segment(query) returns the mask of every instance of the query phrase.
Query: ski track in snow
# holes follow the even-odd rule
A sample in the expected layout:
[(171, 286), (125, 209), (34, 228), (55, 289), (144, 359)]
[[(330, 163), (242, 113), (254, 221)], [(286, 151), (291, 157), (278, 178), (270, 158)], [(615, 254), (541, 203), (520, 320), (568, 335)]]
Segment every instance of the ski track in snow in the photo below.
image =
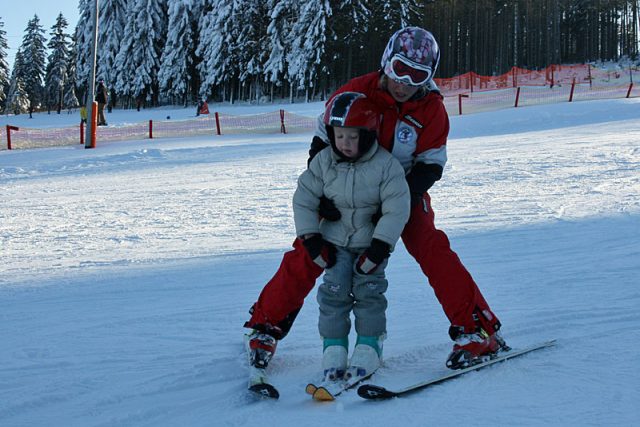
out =
[[(557, 337), (558, 345), (399, 399), (383, 402), (365, 402), (351, 390), (329, 405), (310, 401), (303, 387), (320, 376), (321, 342), (317, 334), (315, 292), (310, 296), (289, 336), (281, 342), (269, 372), (282, 397), (277, 402), (257, 400), (245, 392), (248, 371), (241, 339), (248, 309), (276, 268), (293, 237), (291, 198), (298, 174), (305, 168), (309, 135), (249, 136), (115, 143), (91, 151), (72, 147), (0, 153), (0, 426), (64, 426), (250, 426), (262, 420), (278, 426), (345, 424), (352, 426), (399, 425), (632, 425), (638, 420), (640, 325), (638, 275), (640, 268), (640, 124), (638, 100), (605, 103), (612, 116), (624, 116), (624, 120), (603, 122), (602, 103), (590, 102), (565, 107), (564, 124), (551, 126), (542, 106), (508, 111), (517, 124), (490, 132), (485, 129), (502, 119), (501, 112), (451, 118), (453, 128), (464, 129), (449, 141), (449, 162), (443, 179), (431, 191), (438, 226), (447, 232), (455, 249), (502, 320), (505, 339), (515, 348)], [(393, 389), (445, 373), (444, 361), (450, 348), (447, 333), (448, 323), (418, 267), (400, 244), (389, 265), (388, 339), (385, 343), (385, 364), (371, 382)]]

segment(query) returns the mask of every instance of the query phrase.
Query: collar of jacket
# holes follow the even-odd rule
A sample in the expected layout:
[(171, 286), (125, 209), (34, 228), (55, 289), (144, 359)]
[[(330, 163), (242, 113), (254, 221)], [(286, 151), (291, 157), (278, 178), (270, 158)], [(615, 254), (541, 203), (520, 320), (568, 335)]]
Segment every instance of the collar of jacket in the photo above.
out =
[(376, 152), (379, 146), (378, 142), (376, 140), (372, 145), (369, 150), (362, 155), (356, 159), (349, 159), (339, 155), (335, 150), (331, 149), (331, 155), (334, 163), (338, 164), (341, 163), (360, 163), (365, 162), (372, 158)]

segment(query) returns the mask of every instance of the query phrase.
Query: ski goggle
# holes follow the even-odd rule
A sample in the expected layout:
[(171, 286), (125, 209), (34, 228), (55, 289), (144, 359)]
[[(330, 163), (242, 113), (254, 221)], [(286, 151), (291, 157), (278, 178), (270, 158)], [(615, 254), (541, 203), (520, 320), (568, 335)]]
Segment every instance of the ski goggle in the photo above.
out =
[(398, 82), (413, 86), (422, 86), (428, 82), (432, 78), (433, 72), (432, 67), (412, 62), (407, 59), (402, 55), (396, 54), (391, 59), (385, 68), (385, 73), (389, 77)]

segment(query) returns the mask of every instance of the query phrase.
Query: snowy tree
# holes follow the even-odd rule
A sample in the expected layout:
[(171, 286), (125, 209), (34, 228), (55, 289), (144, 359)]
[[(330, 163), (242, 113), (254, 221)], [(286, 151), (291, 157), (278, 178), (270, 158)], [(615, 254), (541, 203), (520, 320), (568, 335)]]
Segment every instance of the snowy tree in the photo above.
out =
[(170, 2), (168, 13), (168, 23), (167, 38), (158, 75), (160, 90), (166, 96), (172, 100), (180, 100), (187, 106), (187, 96), (192, 86), (192, 71), (195, 64), (194, 49), (194, 34), (192, 30), (193, 24), (191, 10), (192, 0)]
[(421, 14), (424, 9), (423, 1), (419, 0), (386, 0), (379, 3), (379, 7), (376, 11), (375, 16), (381, 17), (387, 28), (393, 29), (392, 33), (401, 28), (408, 26), (420, 26), (421, 22), (420, 20)]
[(107, 86), (113, 88), (116, 83), (118, 71), (115, 67), (116, 57), (119, 52), (120, 46), (128, 18), (127, 13), (127, 0), (102, 0), (99, 4), (99, 18), (97, 48), (97, 79), (103, 78)]
[(342, 0), (337, 10), (334, 10), (334, 16), (332, 20), (333, 26), (336, 36), (335, 43), (331, 52), (332, 56), (329, 62), (333, 64), (334, 73), (334, 77), (338, 77), (341, 83), (353, 77), (353, 70), (359, 58), (364, 56), (364, 60), (361, 67), (367, 69), (368, 65), (366, 60), (372, 56), (370, 51), (363, 52), (363, 47), (371, 37), (369, 30), (373, 14), (369, 7), (369, 1), (365, 0)]
[(3, 30), (4, 24), (0, 17), (0, 112), (4, 110), (3, 105), (5, 104), (6, 96), (6, 91), (8, 90), (9, 82), (9, 67), (7, 61), (7, 50), (9, 49), (6, 37), (6, 31)]
[(45, 93), (50, 105), (52, 104), (56, 106), (58, 115), (62, 107), (65, 83), (68, 79), (67, 72), (68, 67), (70, 36), (65, 31), (68, 26), (67, 21), (61, 13), (57, 17), (56, 22), (52, 27), (51, 37), (48, 44), (50, 51), (45, 79)]
[(327, 24), (332, 15), (332, 10), (329, 0), (320, 1), (309, 1), (302, 7), (299, 19), (294, 25), (292, 33), (293, 40), (292, 49), (288, 54), (289, 74), (299, 89), (305, 89), (305, 99), (309, 101), (309, 88), (314, 87), (318, 77), (325, 77), (329, 66), (326, 60), (327, 48), (327, 40), (332, 40), (335, 36)]
[(294, 23), (298, 15), (298, 8), (299, 2), (292, 0), (269, 0), (270, 20), (267, 28), (268, 44), (270, 50), (267, 58), (264, 64), (264, 71), (265, 79), (275, 85), (279, 85), (286, 74), (287, 60), (287, 54), (291, 48), (291, 41), (290, 37)]
[(270, 52), (267, 30), (269, 22), (268, 4), (262, 0), (245, 0), (236, 2), (234, 21), (239, 24), (239, 33), (242, 37), (237, 40), (240, 72), (239, 79), (242, 87), (248, 87), (249, 92), (245, 99), (252, 99), (259, 100), (262, 95), (262, 87), (264, 67)]
[(23, 55), (21, 49), (19, 49), (16, 54), (12, 71), (6, 104), (6, 110), (12, 112), (17, 115), (28, 111), (29, 107), (29, 98), (25, 88), (26, 86), (24, 76), (25, 71)]
[(76, 51), (76, 87), (85, 99), (89, 86), (89, 81), (91, 73), (92, 61), (91, 55), (92, 53), (92, 48), (94, 27), (92, 17), (93, 2), (90, 0), (79, 0), (79, 18), (75, 29)]
[[(234, 8), (235, 0), (222, 0), (212, 3), (212, 7), (200, 21), (200, 41), (195, 53), (203, 59), (198, 66), (201, 80), (200, 96), (205, 99), (211, 93), (214, 86), (226, 84), (231, 86), (231, 101), (233, 101), (233, 81), (237, 78), (239, 57), (236, 48), (239, 35), (232, 19)], [(223, 94), (223, 99), (227, 98)]]
[[(71, 109), (79, 106), (79, 101), (76, 94), (76, 56), (77, 48), (75, 38), (75, 36), (71, 36), (71, 40), (69, 48), (69, 55), (67, 65), (67, 77), (63, 90), (64, 93), (63, 98), (63, 104), (65, 108)], [(86, 102), (82, 103), (86, 105)]]
[(167, 17), (164, 0), (132, 0), (127, 10), (127, 16), (132, 17), (128, 21), (124, 31), (122, 42), (115, 62), (118, 73), (116, 80), (116, 90), (124, 95), (135, 98), (138, 102), (145, 101), (153, 103), (157, 103), (158, 87), (158, 73), (160, 66), (160, 58), (164, 45)]
[(21, 48), (23, 59), (24, 78), (25, 90), (29, 98), (29, 109), (31, 113), (36, 109), (42, 100), (43, 96), (43, 80), (45, 72), (46, 49), (45, 44), (46, 40), (44, 36), (45, 31), (41, 24), (37, 15), (33, 15), (35, 16), (28, 22)]

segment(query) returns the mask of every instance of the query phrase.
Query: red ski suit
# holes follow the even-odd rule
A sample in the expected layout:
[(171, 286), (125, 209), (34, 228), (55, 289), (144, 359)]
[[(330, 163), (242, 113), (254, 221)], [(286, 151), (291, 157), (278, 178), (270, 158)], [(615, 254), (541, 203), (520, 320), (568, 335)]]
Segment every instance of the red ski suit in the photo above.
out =
[[(480, 326), (491, 334), (500, 328), (500, 323), (487, 304), (476, 284), (455, 253), (451, 250), (449, 240), (444, 232), (435, 228), (434, 217), (428, 193), (424, 192), (421, 203), (415, 204), (401, 237), (408, 252), (416, 259), (427, 278), (452, 326), (461, 332), (472, 333)], [(399, 103), (381, 86), (380, 73), (374, 72), (353, 79), (337, 90), (335, 94), (348, 91), (363, 93), (379, 106), (383, 118), (379, 132), (379, 143), (398, 158), (406, 171), (410, 171), (418, 162), (434, 166), (441, 171), (446, 161), (446, 142), (449, 130), (449, 120), (439, 92), (430, 92), (418, 99)], [(287, 334), (306, 297), (323, 271), (311, 260), (300, 239), (296, 239), (293, 244), (294, 249), (286, 253), (277, 272), (264, 288), (251, 311), (252, 317), (244, 326), (263, 330), (281, 339)]]

